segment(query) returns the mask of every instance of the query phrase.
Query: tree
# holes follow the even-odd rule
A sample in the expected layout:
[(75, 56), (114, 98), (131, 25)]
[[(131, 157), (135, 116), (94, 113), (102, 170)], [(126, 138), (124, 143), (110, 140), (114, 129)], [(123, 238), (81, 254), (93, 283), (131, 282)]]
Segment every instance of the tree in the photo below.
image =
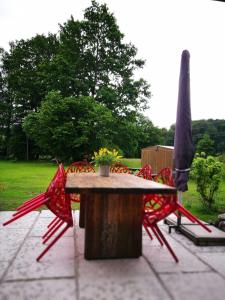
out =
[(153, 123), (149, 120), (149, 118), (141, 114), (138, 115), (136, 126), (137, 124), (138, 138), (138, 157), (140, 157), (141, 153), (141, 149), (146, 147), (148, 146), (164, 144), (164, 142), (163, 131), (157, 127), (154, 127)]
[[(148, 83), (143, 79), (134, 79), (135, 70), (144, 67), (144, 61), (137, 58), (137, 49), (131, 44), (126, 44), (123, 39), (124, 35), (120, 31), (115, 18), (106, 5), (92, 1), (92, 5), (85, 10), (84, 19), (75, 21), (73, 16), (61, 26), (58, 34), (39, 35), (27, 40), (22, 39), (11, 43), (9, 52), (5, 52), (2, 56), (2, 69), (9, 97), (8, 98), (11, 110), (10, 125), (6, 124), (6, 118), (4, 118), (4, 128), (8, 126), (10, 140), (13, 144), (8, 148), (12, 151), (17, 148), (15, 143), (18, 143), (18, 147), (25, 146), (22, 152), (35, 150), (30, 140), (31, 134), (25, 136), (21, 125), (24, 118), (32, 112), (37, 112), (45, 96), (51, 91), (60, 91), (63, 98), (73, 96), (77, 98), (91, 96), (93, 100), (107, 108), (112, 112), (114, 118), (123, 118), (121, 128), (125, 135), (125, 128), (131, 129), (133, 120), (129, 119), (130, 113), (143, 110), (147, 107), (147, 101), (151, 96)], [(27, 152), (27, 158), (31, 155)], [(13, 136), (17, 132), (17, 137)], [(112, 136), (116, 137), (116, 133)]]
[(210, 137), (208, 134), (204, 134), (203, 136), (198, 142), (196, 147), (196, 151), (199, 153), (203, 152), (207, 155), (212, 155), (214, 152), (214, 142)]
[(108, 7), (104, 4), (101, 5), (92, 0), (92, 5), (85, 10), (83, 21), (74, 21), (73, 17), (60, 27), (59, 37), (60, 47), (59, 51), (51, 65), (58, 75), (58, 81), (53, 89), (60, 90), (64, 96), (73, 95), (78, 96), (82, 95), (87, 96), (91, 95), (97, 102), (105, 104), (114, 114), (121, 115), (126, 115), (130, 112), (147, 108), (147, 101), (150, 97), (149, 85), (141, 77), (138, 81), (134, 79), (134, 70), (144, 67), (144, 61), (136, 58), (137, 50), (132, 44), (127, 44), (123, 42), (124, 35), (120, 31), (113, 14), (109, 12)]
[(225, 151), (225, 120), (217, 120), (210, 119), (206, 120), (202, 120), (194, 121), (192, 123), (193, 141), (195, 145), (197, 145), (199, 140), (203, 138), (204, 134), (208, 134), (210, 138), (214, 143), (214, 147), (212, 150), (211, 154), (215, 155), (224, 153)]
[(27, 159), (36, 157), (36, 149), (33, 145), (32, 141), (29, 141), (22, 128), (22, 120), (30, 111), (36, 111), (46, 93), (48, 86), (45, 80), (45, 75), (48, 70), (47, 65), (51, 59), (57, 46), (57, 41), (54, 35), (49, 34), (49, 36), (37, 35), (29, 40), (22, 40), (11, 43), (9, 52), (3, 51), (1, 58), (2, 63), (0, 72), (1, 72), (4, 83), (4, 96), (1, 100), (1, 106), (5, 109), (1, 110), (0, 119), (1, 124), (0, 127), (4, 128), (5, 148), (5, 155), (16, 157), (22, 159), (28, 158)]
[[(7, 87), (7, 82), (6, 82), (4, 73), (2, 69), (0, 69), (0, 154), (6, 157), (9, 153), (9, 149), (10, 131), (12, 120), (13, 110), (13, 106)], [(0, 56), (4, 55), (4, 50), (0, 48)]]
[(36, 112), (31, 113), (24, 119), (23, 127), (28, 136), (36, 141), (37, 145), (46, 153), (63, 160), (77, 160), (89, 156), (97, 149), (103, 146), (111, 146), (111, 138), (113, 130), (111, 130), (113, 118), (110, 110), (101, 104), (96, 103), (92, 97), (68, 97), (64, 98), (59, 92), (50, 92), (42, 103), (40, 109)]
[(48, 65), (55, 54), (58, 46), (58, 43), (55, 35), (49, 34), (47, 37), (43, 35), (37, 35), (31, 39), (18, 41), (10, 43), (10, 48), (9, 52), (4, 52), (2, 59), (2, 69), (5, 75), (5, 80), (7, 81), (8, 89), (11, 98), (13, 102), (14, 112), (14, 123), (21, 123), (22, 119), (31, 111), (36, 111), (48, 90), (48, 85), (45, 79), (46, 74), (49, 70)]

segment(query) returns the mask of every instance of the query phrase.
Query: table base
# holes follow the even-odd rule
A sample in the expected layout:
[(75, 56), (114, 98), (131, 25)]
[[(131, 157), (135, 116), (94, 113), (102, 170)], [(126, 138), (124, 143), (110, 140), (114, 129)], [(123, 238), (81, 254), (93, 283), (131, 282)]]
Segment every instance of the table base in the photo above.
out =
[(85, 225), (85, 259), (92, 259), (115, 258), (136, 258), (142, 255), (142, 195), (136, 194), (131, 194), (101, 193), (96, 192), (92, 193), (86, 193), (83, 196), (84, 202), (80, 205), (85, 204), (85, 209), (82, 209), (85, 216), (85, 222), (81, 221), (81, 225)]

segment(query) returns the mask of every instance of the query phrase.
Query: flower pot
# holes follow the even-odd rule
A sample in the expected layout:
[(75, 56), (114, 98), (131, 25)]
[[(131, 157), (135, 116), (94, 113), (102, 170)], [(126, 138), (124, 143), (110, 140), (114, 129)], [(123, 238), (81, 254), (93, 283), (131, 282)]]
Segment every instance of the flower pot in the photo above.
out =
[(99, 165), (99, 174), (100, 176), (109, 177), (110, 171), (110, 165)]

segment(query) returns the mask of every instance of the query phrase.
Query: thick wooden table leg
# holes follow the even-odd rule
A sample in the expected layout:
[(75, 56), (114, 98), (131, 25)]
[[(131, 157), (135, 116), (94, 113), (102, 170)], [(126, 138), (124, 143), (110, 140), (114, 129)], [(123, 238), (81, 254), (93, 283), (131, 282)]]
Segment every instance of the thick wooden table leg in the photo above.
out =
[(80, 196), (80, 209), (79, 222), (79, 226), (80, 228), (84, 228), (85, 226), (85, 213), (86, 199), (86, 195), (85, 193), (81, 193)]
[(142, 195), (129, 194), (101, 193), (89, 193), (86, 200), (88, 204), (85, 211), (85, 258), (88, 259), (115, 258), (136, 258), (142, 255)]

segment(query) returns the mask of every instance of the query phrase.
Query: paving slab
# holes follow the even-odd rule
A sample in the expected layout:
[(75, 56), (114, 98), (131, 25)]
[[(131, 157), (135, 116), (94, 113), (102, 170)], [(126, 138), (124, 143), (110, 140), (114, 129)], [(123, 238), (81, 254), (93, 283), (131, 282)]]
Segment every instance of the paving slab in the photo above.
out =
[[(178, 299), (187, 300), (211, 299), (215, 300), (224, 298), (225, 290), (225, 247), (217, 246), (200, 247), (195, 245), (186, 237), (173, 231), (169, 236), (167, 226), (160, 222), (160, 227), (180, 260), (177, 265), (166, 248), (160, 246), (156, 238), (152, 242), (143, 229), (143, 256), (137, 259), (91, 260), (84, 260), (84, 229), (79, 229), (79, 211), (74, 212), (75, 224), (75, 230), (70, 232), (59, 240), (51, 250), (44, 256), (42, 261), (37, 263), (36, 258), (43, 248), (40, 237), (54, 216), (51, 212), (45, 210), (40, 213), (36, 212), (30, 216), (26, 216), (26, 223), (23, 219), (11, 228), (3, 226), (0, 231), (0, 300), (48, 299), (89, 300), (95, 299), (104, 300), (174, 300)], [(1, 213), (0, 218), (6, 220), (11, 216), (11, 212)]]
[[(176, 232), (173, 230), (171, 234), (171, 237), (186, 248), (193, 253), (225, 253), (225, 246), (222, 245), (218, 246), (205, 246), (195, 245), (192, 240), (191, 240), (187, 237), (181, 233), (177, 232)], [(166, 225), (161, 227), (164, 232), (168, 233), (168, 225), (167, 227)]]
[[(197, 224), (192, 223), (191, 221), (184, 217), (182, 217), (182, 219), (180, 229), (181, 233), (188, 237), (190, 239), (194, 242), (194, 244), (202, 246), (210, 246), (225, 245), (225, 232), (219, 229), (212, 225), (205, 223), (211, 231), (211, 232), (206, 231), (203, 227)], [(167, 224), (176, 225), (177, 221), (176, 216), (172, 215), (166, 219)]]
[(1, 243), (0, 250), (0, 261), (8, 261), (12, 259), (14, 259), (13, 258), (17, 252), (20, 246), (23, 242), (27, 234), (28, 234), (29, 228), (17, 229), (11, 229), (5, 228), (4, 230), (0, 230), (0, 239)]
[(65, 237), (61, 238), (43, 258), (40, 262), (36, 262), (36, 258), (42, 251), (46, 247), (42, 245), (39, 237), (29, 237), (23, 245), (21, 249), (13, 263), (10, 267), (7, 274), (4, 279), (4, 281), (11, 280), (32, 279), (37, 278), (41, 279), (55, 277), (53, 278), (66, 277), (74, 277), (74, 239), (71, 237)]
[(223, 279), (219, 275), (215, 273), (210, 272), (208, 273), (193, 273), (171, 274), (161, 274), (160, 277), (164, 283), (170, 291), (174, 300), (198, 300), (202, 299), (207, 300), (219, 300), (224, 299), (225, 289), (225, 283)]
[(1, 280), (3, 275), (7, 269), (9, 265), (10, 262), (8, 261), (0, 261), (0, 282)]
[(1, 210), (0, 215), (0, 230), (2, 229), (9, 228), (7, 229), (27, 228), (31, 228), (36, 219), (39, 215), (39, 213), (38, 211), (34, 211), (27, 214), (22, 217), (11, 223), (6, 226), (2, 226), (2, 224), (12, 218), (13, 213), (15, 213), (15, 211), (10, 211), (2, 212)]
[(0, 291), (0, 299), (3, 300), (53, 300), (51, 299), (58, 300), (75, 300), (76, 290), (75, 283), (73, 279), (66, 279), (54, 280), (47, 280), (25, 281), (16, 282), (2, 283)]
[(225, 254), (223, 253), (216, 253), (216, 256), (215, 253), (198, 253), (198, 257), (199, 257), (209, 265), (215, 270), (219, 273), (225, 278)]
[(162, 287), (155, 279), (154, 275), (146, 278), (129, 278), (129, 275), (126, 275), (126, 278), (118, 280), (114, 277), (109, 276), (107, 279), (100, 279), (96, 278), (92, 281), (83, 281), (83, 278), (79, 282), (79, 299), (82, 300), (123, 300), (127, 299), (138, 300), (171, 300), (170, 296), (168, 295)]
[(77, 263), (77, 271), (79, 275), (79, 299), (83, 300), (92, 299), (106, 300), (117, 299), (129, 299), (140, 300), (155, 299), (153, 300), (162, 299), (170, 299), (170, 297), (166, 290), (157, 278), (146, 260), (142, 256), (138, 259), (126, 259), (104, 260), (86, 260), (83, 258), (84, 238), (84, 230), (78, 229), (77, 236), (77, 246), (79, 255), (76, 257)]
[(49, 210), (42, 210), (40, 213), (40, 217), (44, 217), (47, 218), (51, 217), (55, 217), (55, 215)]
[(170, 272), (168, 273), (181, 272), (201, 272), (210, 271), (210, 268), (196, 256), (187, 249), (177, 242), (173, 237), (174, 233), (168, 234), (165, 230), (163, 233), (168, 242), (179, 259), (179, 263), (176, 263), (168, 250), (165, 246), (161, 246), (155, 236), (152, 242), (148, 236), (148, 239), (144, 238), (143, 241), (144, 241), (143, 254), (152, 266), (156, 271), (157, 273)]
[[(41, 237), (47, 232), (48, 228), (49, 227), (47, 227), (54, 218), (55, 217), (42, 217), (41, 213), (40, 216), (38, 218), (29, 234), (30, 238), (31, 236), (36, 237)], [(67, 236), (71, 236), (71, 238), (74, 234), (74, 228), (72, 227), (68, 229), (64, 235), (64, 237)], [(53, 235), (54, 236), (55, 236), (59, 233), (60, 229)]]

